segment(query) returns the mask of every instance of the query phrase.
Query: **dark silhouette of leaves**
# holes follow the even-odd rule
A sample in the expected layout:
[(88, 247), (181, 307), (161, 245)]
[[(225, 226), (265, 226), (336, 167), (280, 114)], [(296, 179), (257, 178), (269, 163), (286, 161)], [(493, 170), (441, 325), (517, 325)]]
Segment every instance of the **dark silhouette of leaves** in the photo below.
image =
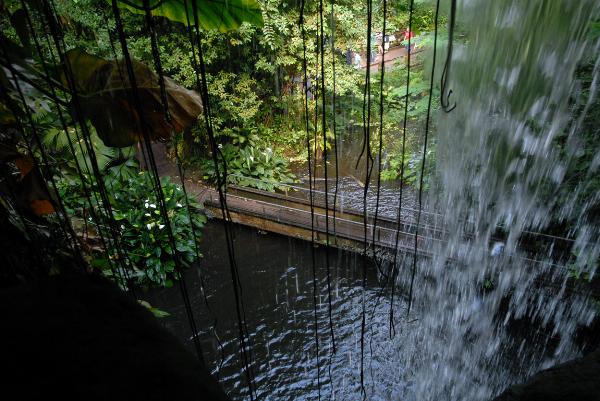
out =
[[(82, 115), (90, 120), (96, 129), (99, 136), (107, 146), (118, 147), (130, 146), (142, 138), (143, 126), (152, 140), (167, 139), (174, 133), (183, 131), (194, 124), (202, 109), (201, 97), (196, 92), (183, 88), (168, 77), (164, 78), (171, 122), (171, 125), (167, 121), (161, 101), (159, 82), (157, 75), (144, 64), (134, 61), (133, 66), (136, 84), (142, 109), (142, 115), (140, 115), (135, 103), (134, 93), (123, 61), (107, 61), (78, 49), (67, 52), (67, 60), (70, 65), (75, 87), (79, 95)], [(66, 72), (62, 70), (60, 80), (66, 85), (68, 84)]]

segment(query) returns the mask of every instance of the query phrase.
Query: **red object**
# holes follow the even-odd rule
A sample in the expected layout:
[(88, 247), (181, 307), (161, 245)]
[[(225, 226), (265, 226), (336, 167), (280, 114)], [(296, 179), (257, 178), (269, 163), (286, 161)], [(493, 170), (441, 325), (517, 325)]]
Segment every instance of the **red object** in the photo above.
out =
[(413, 32), (408, 29), (407, 28), (404, 32), (404, 38), (403, 40), (407, 41), (415, 36), (414, 32)]

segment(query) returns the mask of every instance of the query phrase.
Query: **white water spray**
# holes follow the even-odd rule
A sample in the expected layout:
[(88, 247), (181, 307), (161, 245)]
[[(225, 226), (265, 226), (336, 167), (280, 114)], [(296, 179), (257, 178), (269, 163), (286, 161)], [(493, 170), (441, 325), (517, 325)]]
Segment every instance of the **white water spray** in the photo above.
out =
[[(459, 30), (466, 30), (466, 43), (455, 48), (452, 64), (450, 87), (458, 108), (438, 119), (438, 188), (430, 191), (438, 196), (430, 202), (445, 215), (450, 240), (436, 249), (434, 258), (419, 265), (415, 287), (415, 317), (421, 319), (418, 325), (403, 328), (411, 338), (410, 347), (398, 345), (400, 355), (407, 355), (415, 400), (487, 400), (514, 382), (524, 380), (538, 370), (579, 355), (571, 337), (579, 325), (590, 324), (595, 312), (588, 295), (567, 291), (568, 268), (594, 277), (600, 253), (599, 227), (589, 219), (591, 207), (599, 198), (587, 186), (599, 167), (594, 162), (567, 198), (558, 195), (564, 192), (567, 171), (584, 150), (580, 129), (587, 106), (593, 102), (598, 83), (599, 41), (588, 34), (590, 25), (600, 14), (600, 4), (594, 0), (463, 0), (459, 5)], [(558, 222), (572, 225), (570, 236), (575, 239), (570, 260), (563, 254), (560, 264), (553, 245), (525, 251), (522, 239), (527, 231), (541, 231)], [(583, 91), (576, 77), (576, 70), (592, 58), (592, 85)], [(526, 322), (527, 332), (511, 335), (511, 322)], [(546, 349), (548, 339), (553, 337), (558, 343)], [(503, 239), (501, 245), (493, 238), (500, 232)], [(539, 352), (521, 352), (536, 348)]]

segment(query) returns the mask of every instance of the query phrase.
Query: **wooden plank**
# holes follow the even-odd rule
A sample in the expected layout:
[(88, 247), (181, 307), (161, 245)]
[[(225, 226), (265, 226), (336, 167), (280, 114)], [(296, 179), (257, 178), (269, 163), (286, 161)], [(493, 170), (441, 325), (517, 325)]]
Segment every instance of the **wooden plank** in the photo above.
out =
[[(304, 208), (292, 207), (285, 205), (235, 195), (227, 194), (227, 205), (233, 222), (263, 230), (307, 240), (311, 240), (314, 228), (315, 241), (319, 243), (325, 243), (327, 238), (326, 225), (326, 217), (322, 210), (317, 210), (314, 214), (314, 227), (311, 226), (311, 211)], [(329, 246), (360, 251), (364, 250), (365, 234), (365, 227), (363, 222), (337, 216), (329, 214)], [(398, 250), (405, 252), (413, 253), (415, 246), (415, 237), (414, 232), (403, 231), (401, 225), (399, 234), (395, 227), (387, 227), (380, 225), (367, 224), (366, 229), (367, 245), (372, 249), (392, 250), (396, 249), (396, 235), (398, 235)], [(432, 256), (432, 250), (445, 242), (445, 236), (438, 237), (430, 233), (427, 229), (419, 230), (417, 241), (417, 254), (425, 256)], [(204, 203), (206, 208), (214, 213), (217, 218), (222, 218), (218, 193), (211, 189), (206, 189)], [(520, 255), (516, 258), (530, 264), (546, 263)], [(551, 264), (556, 268), (566, 268), (561, 265)]]
[[(227, 195), (227, 204), (233, 221), (242, 224), (264, 230), (308, 240), (312, 239), (311, 220), (311, 215), (309, 211), (232, 195)], [(341, 218), (336, 216), (334, 233), (334, 217), (329, 215), (329, 242), (331, 246), (356, 249), (362, 249), (364, 245), (365, 227), (362, 222)], [(375, 236), (373, 236), (373, 225), (368, 223), (366, 229), (367, 242), (371, 242), (375, 238), (374, 245), (379, 248), (390, 249), (395, 249), (396, 230), (391, 228), (379, 226), (375, 227)], [(321, 213), (314, 213), (314, 228), (317, 242), (324, 243), (327, 237), (326, 226), (326, 216)], [(398, 239), (398, 248), (405, 251), (414, 251), (414, 233), (401, 232)], [(217, 194), (213, 192), (205, 200), (205, 206), (219, 217), (221, 216), (219, 199)], [(437, 239), (418, 235), (418, 253), (430, 254), (419, 247), (427, 241), (441, 241)]]
[[(290, 195), (277, 193), (268, 193), (258, 189), (229, 185), (229, 193), (231, 194), (283, 205), (300, 209), (310, 211), (310, 201), (299, 194)], [(334, 208), (331, 205), (328, 210), (330, 215), (333, 215), (334, 209), (336, 217), (356, 221), (362, 224), (364, 219), (362, 212), (350, 210), (342, 210), (338, 207)], [(437, 238), (440, 238), (447, 233), (437, 227), (437, 221), (428, 223), (425, 216), (430, 214), (424, 211), (421, 221), (420, 227), (426, 229), (429, 235), (433, 235)], [(396, 219), (385, 216), (378, 215), (377, 220), (377, 226), (379, 226), (396, 229), (397, 225)], [(415, 224), (415, 215), (411, 219), (403, 218), (400, 224), (400, 230), (408, 232), (414, 232)], [(325, 207), (323, 202), (316, 200), (312, 202), (315, 212), (325, 214)], [(367, 221), (370, 225), (374, 223), (374, 216), (372, 215), (367, 217)], [(436, 220), (439, 216), (435, 214), (431, 214)], [(333, 205), (333, 200), (330, 204)]]

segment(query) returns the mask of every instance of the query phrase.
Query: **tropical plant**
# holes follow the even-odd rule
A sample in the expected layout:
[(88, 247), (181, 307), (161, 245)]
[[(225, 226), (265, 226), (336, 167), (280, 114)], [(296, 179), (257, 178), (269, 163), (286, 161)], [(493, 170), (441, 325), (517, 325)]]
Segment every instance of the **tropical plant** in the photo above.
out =
[(70, 74), (73, 78), (75, 88), (80, 95), (80, 112), (91, 121), (100, 137), (107, 146), (118, 147), (131, 146), (146, 135), (151, 139), (168, 139), (175, 133), (191, 127), (196, 121), (202, 110), (202, 103), (199, 95), (178, 85), (171, 78), (163, 77), (165, 93), (170, 118), (168, 122), (164, 113), (158, 77), (145, 65), (136, 61), (132, 63), (136, 84), (135, 90), (128, 77), (124, 76), (125, 65), (123, 61), (107, 61), (75, 48), (66, 54), (69, 74), (66, 67), (62, 68), (59, 76), (64, 85), (68, 85)]
[[(165, 218), (161, 214), (152, 178), (148, 172), (141, 172), (130, 178), (112, 181), (109, 197), (114, 219), (118, 228), (119, 245), (111, 241), (108, 247), (108, 259), (99, 252), (94, 253), (93, 265), (102, 269), (104, 273), (122, 282), (122, 276), (133, 276), (139, 285), (172, 287), (173, 280), (177, 278), (175, 258), (179, 259), (184, 266), (190, 266), (196, 259), (196, 243), (201, 237), (201, 230), (207, 220), (198, 202), (190, 197), (186, 198), (181, 187), (170, 182), (169, 177), (162, 177), (161, 182), (162, 190), (168, 212), (168, 216), (175, 241), (174, 245), (170, 240)], [(81, 219), (86, 224), (83, 238), (89, 238), (104, 228), (99, 226), (109, 223), (96, 221), (90, 217), (91, 213), (80, 179), (61, 178), (58, 187), (60, 196), (73, 217)], [(98, 216), (103, 216), (105, 211), (93, 200), (101, 196), (97, 193), (91, 193), (93, 212)], [(123, 272), (120, 264), (112, 261), (118, 261), (122, 256), (126, 259), (122, 262), (129, 272)], [(94, 189), (94, 178), (87, 178)], [(189, 203), (191, 213), (186, 209)]]
[[(196, 14), (198, 18), (198, 24), (205, 30), (215, 30), (222, 32), (238, 29), (243, 22), (262, 25), (262, 16), (259, 3), (255, 0), (191, 0), (187, 1), (179, 0), (148, 0), (149, 9), (152, 15), (165, 17), (172, 21), (195, 25)], [(118, 0), (119, 5), (136, 14), (145, 14), (144, 0)], [(113, 0), (107, 0), (110, 4)]]
[[(268, 147), (262, 150), (250, 145), (240, 148), (232, 144), (226, 144), (220, 148), (219, 157), (219, 167), (221, 175), (227, 171), (227, 183), (243, 186), (256, 188), (267, 191), (286, 190), (286, 186), (281, 184), (291, 183), (295, 181), (295, 177), (289, 170), (287, 160), (282, 157)], [(216, 182), (216, 171), (212, 159), (204, 159), (201, 164), (204, 178), (212, 182)]]
[(312, 154), (314, 154), (316, 160), (322, 160), (325, 149), (328, 153), (332, 149), (333, 145), (334, 136), (332, 131), (329, 128), (326, 133), (326, 141), (324, 145), (322, 132), (319, 126), (319, 132), (312, 136), (309, 140), (309, 142)]
[[(405, 155), (403, 175), (404, 183), (417, 188), (419, 187), (423, 156), (422, 151)], [(394, 154), (385, 161), (381, 174), (382, 181), (401, 179), (401, 167), (402, 163), (401, 154)], [(431, 180), (434, 174), (436, 161), (436, 143), (432, 142), (428, 147), (425, 157), (425, 167), (423, 179), (423, 188), (428, 189), (431, 184)]]
[[(74, 176), (78, 175), (78, 167), (85, 174), (93, 174), (92, 162), (90, 155), (90, 150), (87, 146), (82, 135), (73, 128), (62, 129), (52, 127), (44, 132), (41, 140), (46, 152), (50, 154), (61, 166), (62, 174), (69, 174)], [(89, 126), (89, 143), (94, 154), (99, 171), (106, 173), (111, 177), (121, 177), (128, 178), (134, 169), (137, 173), (139, 167), (135, 157), (136, 151), (135, 147), (116, 148), (105, 145), (93, 128)]]

